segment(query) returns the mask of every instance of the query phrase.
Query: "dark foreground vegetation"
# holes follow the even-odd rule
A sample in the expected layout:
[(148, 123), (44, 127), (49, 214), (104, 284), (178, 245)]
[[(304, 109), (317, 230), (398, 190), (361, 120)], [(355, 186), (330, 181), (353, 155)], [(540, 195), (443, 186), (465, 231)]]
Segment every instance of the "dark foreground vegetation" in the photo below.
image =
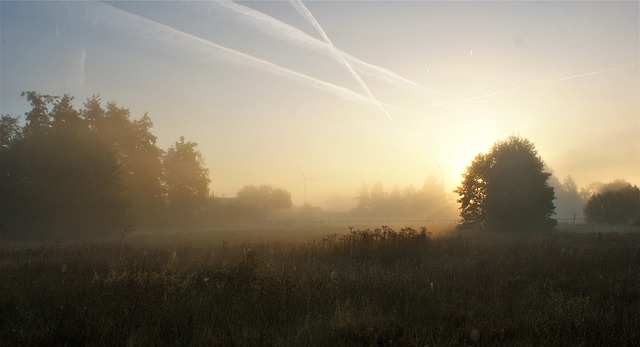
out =
[(336, 345), (341, 346), (398, 345), (590, 345), (632, 345), (640, 341), (640, 233), (547, 234), (520, 236), (476, 236), (468, 235), (434, 238), (424, 230), (380, 228), (327, 237), (319, 241), (290, 244), (274, 242), (232, 244), (216, 240), (145, 244), (137, 242), (34, 246), (5, 246), (0, 249), (0, 345), (134, 345)]

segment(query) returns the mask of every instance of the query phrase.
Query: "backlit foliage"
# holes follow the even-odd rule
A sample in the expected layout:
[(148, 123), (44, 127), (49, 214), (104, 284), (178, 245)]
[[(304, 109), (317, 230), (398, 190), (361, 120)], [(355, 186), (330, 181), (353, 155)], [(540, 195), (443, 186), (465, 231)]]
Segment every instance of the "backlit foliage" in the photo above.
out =
[(554, 213), (554, 190), (547, 183), (550, 174), (544, 171), (544, 164), (531, 141), (511, 135), (506, 141), (497, 142), (487, 154), (478, 154), (469, 167), (464, 175), (462, 184), (455, 190), (459, 195), (461, 227), (487, 229), (506, 231), (546, 230), (557, 224), (551, 217)]

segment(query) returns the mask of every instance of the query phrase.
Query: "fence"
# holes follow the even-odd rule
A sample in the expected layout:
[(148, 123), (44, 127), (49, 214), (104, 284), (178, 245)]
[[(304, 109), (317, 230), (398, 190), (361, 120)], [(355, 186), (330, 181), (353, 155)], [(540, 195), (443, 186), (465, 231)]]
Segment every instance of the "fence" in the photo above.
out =
[[(294, 220), (272, 221), (274, 227), (280, 228), (303, 229), (340, 229), (345, 230), (351, 227), (358, 229), (362, 229), (367, 228), (371, 229), (382, 226), (388, 226), (394, 228), (410, 227), (417, 228), (424, 226), (431, 230), (442, 230), (451, 229), (455, 227), (459, 221), (455, 220), (406, 219), (365, 219), (343, 220), (319, 220)], [(578, 232), (636, 232), (640, 231), (640, 226), (628, 224), (601, 224), (587, 223), (586, 218), (555, 218), (558, 222), (557, 230), (573, 231)]]
[(458, 221), (456, 220), (431, 220), (409, 219), (375, 219), (333, 220), (290, 220), (272, 221), (274, 227), (298, 229), (302, 228), (307, 229), (318, 229), (322, 228), (329, 229), (342, 229), (346, 230), (350, 227), (361, 229), (367, 228), (371, 229), (382, 226), (388, 226), (394, 228), (410, 227), (417, 228), (424, 226), (430, 229), (447, 229), (455, 227)]
[[(383, 226), (387, 226), (396, 229), (407, 227), (418, 229), (423, 226), (427, 227), (431, 231), (453, 230), (459, 221), (451, 219), (360, 219), (357, 218), (351, 219), (344, 219), (277, 219), (258, 222), (236, 223), (222, 225), (218, 225), (216, 229), (235, 230), (315, 230), (336, 232), (347, 231), (350, 227), (357, 229), (373, 229)], [(558, 222), (557, 230), (561, 231), (582, 232), (636, 232), (640, 231), (640, 226), (627, 224), (599, 224), (587, 223), (585, 218), (555, 218)]]

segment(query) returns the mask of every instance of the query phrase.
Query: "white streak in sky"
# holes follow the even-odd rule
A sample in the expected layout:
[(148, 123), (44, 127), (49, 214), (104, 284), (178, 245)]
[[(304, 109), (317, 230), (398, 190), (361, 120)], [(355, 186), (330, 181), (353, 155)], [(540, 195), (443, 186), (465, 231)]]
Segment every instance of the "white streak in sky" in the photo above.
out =
[[(301, 47), (320, 53), (335, 56), (332, 51), (331, 47), (322, 41), (293, 26), (266, 14), (228, 0), (213, 2), (208, 3), (212, 5), (221, 5), (232, 11), (241, 15), (249, 20), (243, 20), (243, 23), (253, 27), (262, 33), (279, 40), (294, 44)], [(425, 87), (419, 84), (397, 74), (390, 70), (364, 61), (336, 48), (342, 57), (349, 61), (352, 67), (360, 72), (384, 81), (398, 88), (400, 88), (421, 96), (432, 95), (442, 95), (439, 91)]]
[(358, 102), (380, 107), (380, 105), (369, 98), (351, 90), (286, 68), (273, 63), (253, 56), (212, 42), (199, 37), (179, 30), (175, 28), (117, 8), (104, 3), (91, 3), (91, 8), (85, 7), (88, 13), (84, 13), (92, 24), (107, 26), (117, 30), (136, 34), (144, 39), (149, 39), (168, 46), (172, 49), (177, 49), (197, 53), (199, 57), (208, 60), (224, 61), (247, 66), (272, 73), (311, 87), (332, 93), (346, 100)]
[(358, 83), (373, 102), (387, 117), (390, 121), (394, 121), (389, 113), (377, 99), (373, 94), (366, 84), (337, 49), (315, 18), (305, 5), (303, 4), (301, 0), (292, 0), (290, 1), (296, 10), (316, 29), (323, 39), (330, 47), (335, 56), (337, 57), (348, 70), (352, 76)]
[(83, 94), (84, 90), (85, 79), (86, 73), (86, 48), (82, 48), (80, 58), (79, 67), (80, 79), (79, 84), (79, 88), (80, 94)]
[(533, 83), (518, 86), (493, 92), (469, 98), (452, 101), (447, 101), (426, 106), (422, 109), (428, 109), (461, 104), (470, 102), (495, 96), (541, 85), (555, 83), (563, 81), (586, 77), (618, 70), (626, 69), (631, 67), (635, 67), (640, 64), (631, 64), (614, 67), (581, 74), (574, 75), (548, 80), (541, 81)]
[(81, 48), (83, 49), (75, 50), (70, 52), (67, 58), (67, 66), (66, 87), (66, 91), (77, 95), (81, 96), (84, 90), (85, 74), (86, 48)]

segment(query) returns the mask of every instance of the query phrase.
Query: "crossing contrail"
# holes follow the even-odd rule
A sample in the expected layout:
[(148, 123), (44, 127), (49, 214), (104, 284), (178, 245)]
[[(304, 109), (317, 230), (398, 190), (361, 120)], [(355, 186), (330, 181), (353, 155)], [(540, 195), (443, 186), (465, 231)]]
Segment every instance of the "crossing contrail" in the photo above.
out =
[(80, 10), (82, 15), (95, 25), (104, 25), (117, 30), (135, 34), (145, 39), (151, 40), (174, 49), (197, 53), (199, 58), (203, 58), (207, 61), (211, 60), (228, 62), (243, 65), (275, 74), (305, 85), (334, 94), (346, 100), (368, 104), (380, 108), (380, 103), (354, 91), (302, 73), (280, 66), (276, 64), (233, 49), (215, 43), (177, 29), (168, 25), (125, 11), (104, 3), (93, 2), (87, 7), (88, 3), (79, 3), (86, 7), (72, 9), (76, 11)]
[[(331, 55), (335, 57), (330, 47), (324, 42), (291, 25), (277, 19), (264, 13), (236, 3), (228, 0), (207, 3), (211, 5), (220, 5), (242, 16), (244, 24), (252, 27), (264, 34), (279, 40), (296, 45), (315, 52)], [(441, 92), (424, 86), (399, 75), (390, 70), (364, 61), (336, 48), (341, 56), (348, 61), (355, 70), (386, 82), (396, 87), (410, 92), (415, 95), (422, 97), (433, 95), (440, 96)]]
[(432, 104), (421, 108), (424, 109), (428, 109), (461, 104), (470, 102), (495, 96), (541, 85), (554, 83), (569, 80), (581, 78), (604, 73), (625, 69), (638, 66), (640, 64), (634, 63), (636, 64), (630, 64), (619, 66), (609, 68), (590, 72), (553, 79), (541, 81), (492, 92), (490, 93), (464, 99), (452, 101), (448, 101)]
[(301, 0), (289, 0), (294, 7), (318, 32), (329, 46), (334, 54), (348, 70), (353, 77), (373, 102), (387, 117), (392, 122), (394, 121), (389, 113), (377, 99), (366, 84), (348, 62), (337, 49), (313, 15), (303, 3)]

